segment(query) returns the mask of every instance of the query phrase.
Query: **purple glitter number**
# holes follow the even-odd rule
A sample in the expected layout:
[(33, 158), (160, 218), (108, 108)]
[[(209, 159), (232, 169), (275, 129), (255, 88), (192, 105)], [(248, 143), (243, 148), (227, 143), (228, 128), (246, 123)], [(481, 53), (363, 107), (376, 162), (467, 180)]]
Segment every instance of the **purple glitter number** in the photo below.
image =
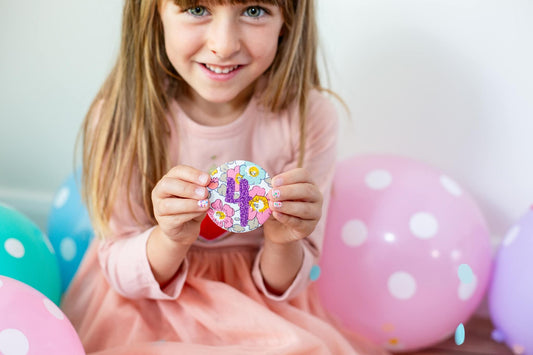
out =
[(235, 180), (230, 178), (227, 182), (227, 190), (225, 198), (225, 202), (230, 203), (238, 203), (240, 211), (240, 224), (242, 227), (246, 227), (248, 223), (249, 203), (253, 198), (249, 195), (249, 184), (247, 180), (241, 177), (239, 190), (241, 195), (237, 198), (234, 197), (235, 191)]

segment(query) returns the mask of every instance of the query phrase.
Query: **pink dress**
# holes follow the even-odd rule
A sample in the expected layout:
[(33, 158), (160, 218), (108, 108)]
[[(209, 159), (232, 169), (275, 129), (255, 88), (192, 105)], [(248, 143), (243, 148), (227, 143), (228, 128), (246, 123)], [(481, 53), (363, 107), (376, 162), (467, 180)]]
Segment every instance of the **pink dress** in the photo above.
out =
[[(118, 201), (111, 222), (113, 235), (95, 238), (62, 301), (62, 308), (77, 330), (87, 353), (96, 355), (247, 354), (388, 354), (381, 349), (343, 328), (322, 308), (310, 276), (311, 268), (318, 263), (322, 245), (328, 200), (336, 159), (337, 118), (332, 102), (314, 90), (309, 99), (305, 165), (324, 195), (324, 214), (315, 231), (304, 242), (304, 259), (297, 277), (283, 295), (273, 295), (266, 288), (258, 265), (263, 241), (262, 228), (244, 234), (224, 233), (216, 238), (200, 236), (188, 253), (184, 263), (170, 283), (163, 290), (154, 279), (146, 255), (146, 241), (153, 227), (139, 205), (133, 207), (141, 218), (142, 225), (137, 224), (122, 201)], [(299, 148), (299, 123), (296, 104), (278, 114), (273, 114), (260, 106), (255, 95), (241, 116), (228, 125), (212, 127), (200, 125), (188, 118), (175, 101), (170, 107), (169, 116), (172, 127), (169, 151), (174, 164), (185, 164), (206, 171), (229, 161), (246, 160), (261, 166), (272, 176), (296, 167)]]

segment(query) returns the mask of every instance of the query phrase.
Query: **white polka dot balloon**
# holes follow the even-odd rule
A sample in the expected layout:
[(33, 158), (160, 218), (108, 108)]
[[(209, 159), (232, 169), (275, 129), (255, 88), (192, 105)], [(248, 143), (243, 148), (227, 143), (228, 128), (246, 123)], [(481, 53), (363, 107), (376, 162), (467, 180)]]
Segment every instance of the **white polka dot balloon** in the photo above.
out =
[[(491, 265), (491, 250), (489, 234), (483, 217), (473, 199), (452, 179), (436, 169), (411, 159), (390, 155), (363, 155), (350, 158), (338, 164), (326, 224), (326, 232), (321, 263), (321, 275), (317, 282), (320, 295), (327, 309), (342, 320), (348, 328), (393, 351), (408, 351), (432, 345), (453, 334), (459, 323), (466, 321), (477, 308), (486, 290)], [(459, 267), (464, 264), (472, 269), (468, 284), (458, 276)]]
[(17, 210), (0, 205), (0, 275), (11, 277), (27, 284), (37, 289), (57, 304), (60, 302), (61, 290), (61, 284), (60, 273), (56, 257), (55, 251), (48, 238), (27, 216)]
[(0, 354), (9, 355), (58, 354), (81, 355), (85, 354), (77, 333), (70, 322), (59, 308), (49, 299), (38, 291), (24, 283), (8, 277), (0, 276)]

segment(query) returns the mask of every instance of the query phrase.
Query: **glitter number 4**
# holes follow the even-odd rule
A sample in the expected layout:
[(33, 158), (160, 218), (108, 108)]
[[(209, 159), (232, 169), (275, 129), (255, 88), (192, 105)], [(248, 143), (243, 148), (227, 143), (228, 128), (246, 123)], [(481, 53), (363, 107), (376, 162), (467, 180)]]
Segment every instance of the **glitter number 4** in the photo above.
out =
[(235, 198), (235, 179), (228, 179), (227, 184), (227, 190), (225, 198), (225, 202), (230, 203), (238, 203), (240, 211), (240, 226), (246, 227), (248, 223), (249, 204), (252, 199), (249, 193), (249, 182), (244, 178), (240, 178), (239, 197)]

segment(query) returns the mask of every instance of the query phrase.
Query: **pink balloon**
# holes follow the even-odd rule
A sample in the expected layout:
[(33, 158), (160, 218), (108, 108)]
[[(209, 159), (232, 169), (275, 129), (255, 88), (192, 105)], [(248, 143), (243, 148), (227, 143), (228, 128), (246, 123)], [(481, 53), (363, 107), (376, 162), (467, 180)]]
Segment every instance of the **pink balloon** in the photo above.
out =
[(77, 334), (70, 322), (62, 312), (51, 300), (35, 289), (21, 282), (5, 276), (0, 276), (0, 354), (7, 355), (37, 355), (48, 354), (81, 355), (85, 353)]
[(472, 198), (452, 179), (438, 170), (411, 159), (388, 155), (364, 155), (352, 157), (338, 164), (335, 176), (326, 229), (326, 235), (321, 264), (321, 276), (316, 283), (326, 308), (350, 329), (393, 351), (410, 351), (432, 345), (451, 336), (460, 323), (465, 322), (477, 308), (487, 288), (492, 259), (489, 234), (484, 218)]

